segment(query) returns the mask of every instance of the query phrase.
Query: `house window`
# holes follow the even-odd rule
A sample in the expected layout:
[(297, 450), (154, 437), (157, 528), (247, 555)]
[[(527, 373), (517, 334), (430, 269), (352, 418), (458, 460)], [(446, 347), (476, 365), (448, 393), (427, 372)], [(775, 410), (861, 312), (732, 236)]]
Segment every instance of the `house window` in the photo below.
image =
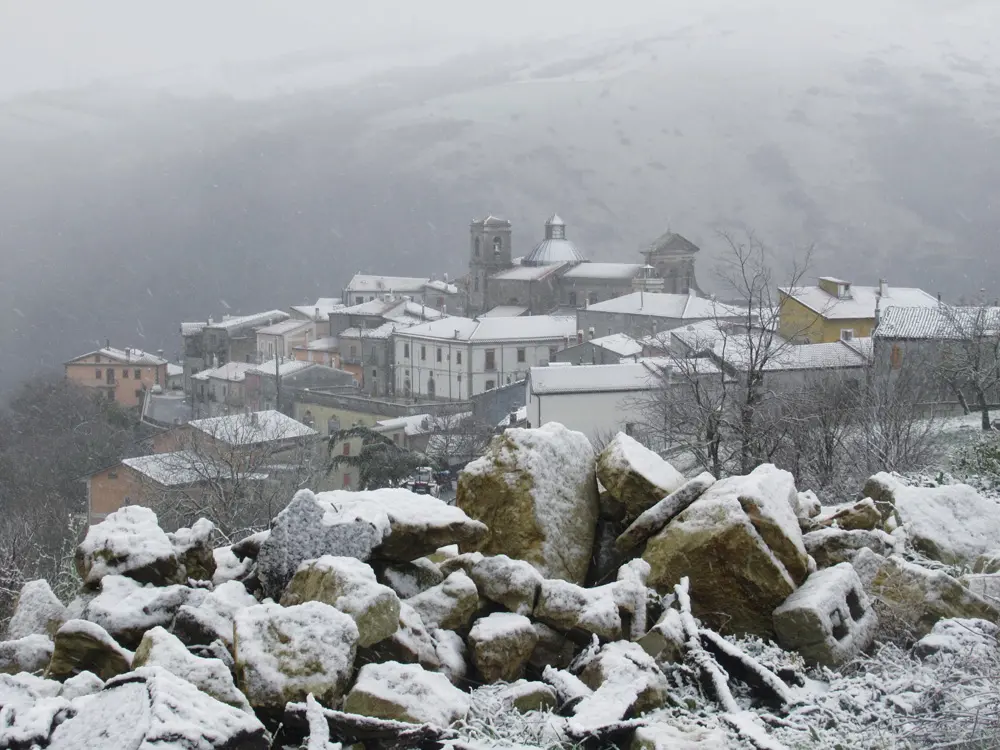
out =
[(343, 476), (343, 487), (347, 488), (351, 486), (351, 474), (346, 472)]
[(517, 363), (524, 363), (526, 360), (526, 348), (517, 348)]
[(596, 304), (599, 300), (599, 295), (595, 292), (591, 292), (588, 297), (589, 304)]
[(351, 453), (350, 448), (350, 442), (344, 442), (342, 449), (342, 456), (350, 456)]
[(127, 369), (123, 369), (122, 374), (123, 379), (128, 379), (129, 377), (129, 370)]
[(493, 380), (487, 380), (485, 384), (485, 390), (489, 391), (495, 389), (496, 385), (495, 381)]
[(95, 369), (95, 378), (99, 380), (102, 376), (102, 372), (100, 368), (96, 368), (98, 369)]
[(350, 348), (350, 356), (352, 357), (356, 357), (357, 355), (357, 347), (353, 345)]
[(404, 343), (403, 350), (403, 354), (404, 358), (409, 358), (410, 356), (410, 350), (409, 345), (408, 343)]
[(569, 305), (573, 307), (577, 307), (577, 295), (575, 291), (569, 291)]
[(495, 349), (487, 349), (485, 352), (485, 369), (488, 371), (492, 371), (496, 369), (495, 362)]
[(137, 369), (134, 370), (133, 375), (135, 379), (141, 379), (141, 370), (137, 368)]
[(421, 350), (420, 359), (422, 360), (426, 360), (426, 347), (425, 345), (421, 345)]
[(372, 371), (372, 377), (373, 379), (377, 379), (377, 371), (378, 370), (374, 369)]
[(441, 361), (442, 363), (442, 350), (439, 346), (436, 351), (436, 361), (440, 363)]
[(459, 352), (456, 352), (456, 364), (461, 364), (462, 362), (462, 355), (461, 351), (457, 351)]
[(436, 387), (435, 382), (433, 377), (430, 377), (428, 381), (428, 393), (429, 397), (434, 398), (436, 394)]
[(843, 341), (852, 341), (854, 338), (854, 329), (849, 328), (845, 328), (840, 330), (840, 339)]

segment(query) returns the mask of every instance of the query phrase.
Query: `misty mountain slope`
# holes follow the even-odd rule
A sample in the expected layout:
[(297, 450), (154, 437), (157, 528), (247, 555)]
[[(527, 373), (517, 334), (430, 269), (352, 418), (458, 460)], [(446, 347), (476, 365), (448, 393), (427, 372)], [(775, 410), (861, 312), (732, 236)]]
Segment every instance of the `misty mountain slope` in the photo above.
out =
[(527, 252), (540, 236), (544, 219), (556, 209), (568, 221), (570, 234), (592, 259), (636, 260), (639, 248), (669, 226), (704, 246), (698, 276), (711, 289), (720, 228), (752, 227), (784, 263), (805, 245), (816, 244), (815, 269), (871, 283), (882, 274), (893, 284), (917, 284), (953, 297), (996, 286), (1000, 277), (993, 198), (1000, 186), (997, 163), (997, 54), (989, 45), (989, 7), (988, 16), (949, 16), (934, 26), (916, 12), (908, 24), (839, 23), (810, 8), (778, 23), (766, 14), (679, 19), (673, 27), (626, 38), (610, 34), (489, 49), (441, 64), (418, 66), (293, 95), (246, 99), (106, 87), (25, 97), (0, 106), (0, 245), (5, 267), (0, 280), (0, 387), (41, 366), (52, 367), (103, 338), (174, 354), (179, 320), (298, 303), (335, 294), (356, 271), (462, 273), (466, 262), (468, 220), (489, 210), (514, 220), (516, 253)]

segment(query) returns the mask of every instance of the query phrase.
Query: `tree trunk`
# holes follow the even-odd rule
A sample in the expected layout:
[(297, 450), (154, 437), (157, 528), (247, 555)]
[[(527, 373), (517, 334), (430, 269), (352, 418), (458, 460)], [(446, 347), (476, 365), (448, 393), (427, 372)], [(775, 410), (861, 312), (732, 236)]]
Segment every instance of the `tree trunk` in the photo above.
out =
[(977, 395), (981, 412), (981, 425), (983, 431), (991, 431), (991, 423), (988, 403), (985, 391), (981, 387), (977, 387)]
[(969, 415), (971, 411), (967, 401), (960, 387), (959, 387), (954, 383), (952, 383), (952, 387), (963, 410), (963, 415)]

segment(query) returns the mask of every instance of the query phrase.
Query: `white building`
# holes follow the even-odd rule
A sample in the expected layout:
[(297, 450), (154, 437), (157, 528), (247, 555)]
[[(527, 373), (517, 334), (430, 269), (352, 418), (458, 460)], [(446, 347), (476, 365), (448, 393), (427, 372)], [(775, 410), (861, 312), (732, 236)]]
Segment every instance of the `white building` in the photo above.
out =
[(526, 378), (530, 368), (547, 363), (575, 337), (576, 322), (573, 318), (542, 315), (525, 317), (472, 319), (460, 317), (451, 317), (418, 325), (396, 332), (393, 337), (394, 370), (393, 381), (396, 393), (400, 395), (459, 400)]
[(454, 312), (459, 312), (461, 297), (459, 288), (446, 280), (438, 280), (428, 277), (403, 277), (363, 274), (356, 274), (344, 289), (343, 300), (346, 305), (356, 305), (383, 298), (387, 295), (399, 297), (407, 297), (412, 301), (430, 306), (440, 310), (448, 309)]
[(257, 360), (262, 361), (268, 359), (293, 357), (293, 350), (297, 347), (303, 347), (316, 338), (316, 324), (313, 320), (290, 319), (257, 330)]

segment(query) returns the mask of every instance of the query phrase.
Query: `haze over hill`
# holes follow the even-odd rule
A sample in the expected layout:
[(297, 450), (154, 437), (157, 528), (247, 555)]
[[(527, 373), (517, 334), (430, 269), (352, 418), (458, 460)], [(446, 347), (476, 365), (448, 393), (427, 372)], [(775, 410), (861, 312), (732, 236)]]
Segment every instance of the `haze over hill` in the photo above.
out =
[(1000, 61), (991, 39), (1000, 11), (988, 3), (884, 2), (815, 7), (777, 0), (769, 4), (730, 2), (660, 13), (643, 27), (600, 31), (548, 23), (540, 34), (444, 39), (436, 45), (331, 52), (319, 45), (293, 55), (271, 50), (221, 68), (169, 69), (39, 92), (10, 91), (0, 106), (0, 300), (0, 388), (41, 367), (53, 367), (100, 339), (175, 353), (179, 321), (334, 297), (352, 273), (365, 270), (399, 274), (460, 273), (465, 269), (468, 220), (489, 211), (514, 221), (516, 254), (529, 251), (553, 210), (565, 217), (571, 236), (593, 260), (627, 260), (667, 226), (700, 244), (699, 279), (708, 289), (720, 248), (716, 230), (749, 227), (774, 250), (779, 267), (804, 247), (815, 243), (814, 269), (871, 284), (881, 275), (895, 285), (918, 285), (951, 298), (997, 288), (1000, 272), (994, 197), (1000, 195), (996, 74)]

